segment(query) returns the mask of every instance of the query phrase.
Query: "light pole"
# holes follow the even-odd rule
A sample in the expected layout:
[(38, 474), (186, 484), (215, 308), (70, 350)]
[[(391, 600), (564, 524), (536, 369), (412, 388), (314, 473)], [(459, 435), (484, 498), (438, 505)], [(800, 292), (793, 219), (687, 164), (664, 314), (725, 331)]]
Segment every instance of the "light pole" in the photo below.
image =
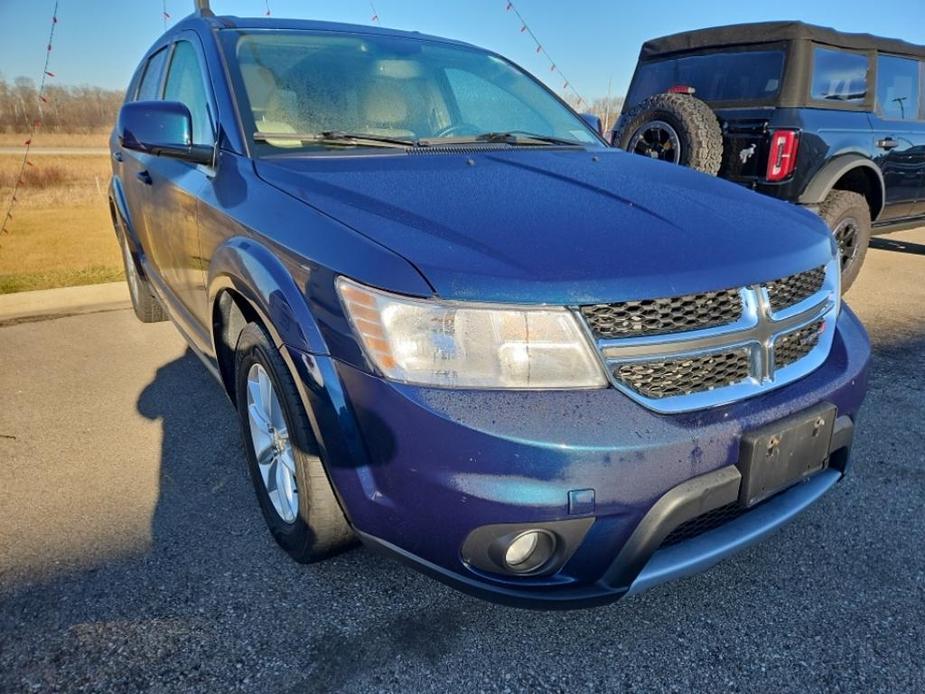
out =
[(207, 17), (214, 16), (214, 14), (211, 10), (209, 0), (195, 0), (195, 13), (201, 16), (205, 16)]

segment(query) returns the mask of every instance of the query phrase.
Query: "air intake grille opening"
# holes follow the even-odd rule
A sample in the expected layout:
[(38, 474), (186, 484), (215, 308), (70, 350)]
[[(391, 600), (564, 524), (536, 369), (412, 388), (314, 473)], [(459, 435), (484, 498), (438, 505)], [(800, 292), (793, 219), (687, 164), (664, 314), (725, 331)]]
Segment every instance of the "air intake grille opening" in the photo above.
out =
[(663, 398), (703, 392), (745, 381), (749, 378), (749, 353), (745, 348), (695, 357), (628, 363), (616, 366), (614, 376), (625, 385), (648, 398)]
[(738, 290), (731, 289), (722, 291), (667, 298), (583, 306), (581, 311), (596, 337), (607, 339), (630, 337), (637, 337), (693, 331), (735, 323), (742, 315), (742, 301)]
[(776, 368), (782, 368), (794, 363), (807, 356), (818, 343), (824, 327), (824, 321), (819, 321), (779, 337), (774, 342)]
[(741, 516), (747, 510), (736, 502), (733, 502), (700, 515), (682, 524), (676, 528), (665, 538), (660, 547), (664, 548), (693, 538), (723, 525)]
[(820, 267), (809, 271), (788, 276), (768, 283), (764, 285), (768, 292), (772, 312), (777, 312), (793, 306), (820, 291), (825, 279), (825, 267)]

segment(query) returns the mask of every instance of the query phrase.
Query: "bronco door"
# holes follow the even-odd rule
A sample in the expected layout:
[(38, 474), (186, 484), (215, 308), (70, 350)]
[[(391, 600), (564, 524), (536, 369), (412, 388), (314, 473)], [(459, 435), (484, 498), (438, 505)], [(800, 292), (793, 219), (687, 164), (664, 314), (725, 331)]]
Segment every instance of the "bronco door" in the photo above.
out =
[(925, 122), (922, 117), (920, 61), (905, 57), (880, 54), (877, 59), (876, 77), (877, 81), (875, 112), (871, 115), (876, 161), (882, 170), (885, 184), (885, 205), (881, 220), (895, 220), (913, 215), (925, 181)]

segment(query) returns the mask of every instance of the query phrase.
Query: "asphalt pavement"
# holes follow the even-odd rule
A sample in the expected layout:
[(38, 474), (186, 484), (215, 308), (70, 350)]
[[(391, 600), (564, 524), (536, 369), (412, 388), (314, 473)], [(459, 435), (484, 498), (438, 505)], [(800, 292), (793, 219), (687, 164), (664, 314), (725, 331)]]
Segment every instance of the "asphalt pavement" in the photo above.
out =
[(480, 602), (361, 547), (313, 567), (294, 564), (277, 548), (264, 527), (245, 469), (233, 409), (170, 324), (141, 325), (128, 309), (5, 324), (0, 333), (0, 691), (405, 692), (504, 691), (742, 691), (925, 692), (925, 320), (925, 233), (924, 229), (876, 240), (860, 280), (847, 297), (869, 328), (875, 349), (869, 395), (856, 436), (853, 473), (815, 506), (768, 540), (705, 573), (602, 608), (562, 613), (531, 612)]

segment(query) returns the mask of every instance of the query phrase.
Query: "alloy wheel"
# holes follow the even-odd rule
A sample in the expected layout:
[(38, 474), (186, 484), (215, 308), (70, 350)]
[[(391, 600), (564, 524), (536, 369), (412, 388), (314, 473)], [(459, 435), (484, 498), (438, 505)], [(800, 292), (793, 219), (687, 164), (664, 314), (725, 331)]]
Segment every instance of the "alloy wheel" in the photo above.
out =
[(846, 217), (838, 222), (833, 232), (834, 236), (839, 248), (841, 256), (841, 269), (843, 273), (849, 267), (856, 257), (859, 249), (858, 244), (859, 232), (858, 223), (856, 219), (852, 217)]
[(247, 380), (247, 408), (252, 442), (260, 474), (268, 496), (277, 514), (285, 523), (293, 523), (298, 516), (299, 504), (295, 456), (284, 415), (272, 381), (266, 369), (260, 363), (254, 363), (249, 370)]
[(659, 160), (677, 164), (680, 160), (681, 152), (680, 139), (676, 130), (667, 122), (656, 120), (644, 124), (633, 134), (627, 149), (631, 152)]

